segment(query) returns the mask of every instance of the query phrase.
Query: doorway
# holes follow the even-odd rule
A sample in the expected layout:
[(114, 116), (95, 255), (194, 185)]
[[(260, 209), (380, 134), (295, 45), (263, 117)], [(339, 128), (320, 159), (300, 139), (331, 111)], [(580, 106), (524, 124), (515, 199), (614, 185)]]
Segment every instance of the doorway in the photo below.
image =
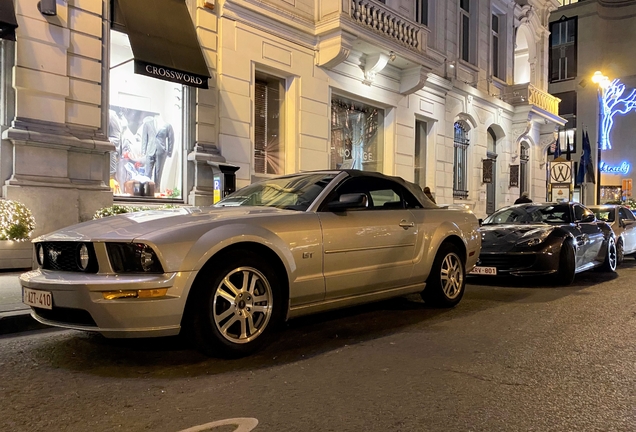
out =
[(497, 176), (496, 161), (497, 157), (496, 146), (496, 136), (492, 128), (488, 128), (487, 132), (487, 137), (488, 141), (487, 146), (487, 158), (492, 160), (492, 167), (491, 182), (487, 183), (486, 210), (487, 214), (489, 215), (495, 212), (496, 208), (496, 188)]

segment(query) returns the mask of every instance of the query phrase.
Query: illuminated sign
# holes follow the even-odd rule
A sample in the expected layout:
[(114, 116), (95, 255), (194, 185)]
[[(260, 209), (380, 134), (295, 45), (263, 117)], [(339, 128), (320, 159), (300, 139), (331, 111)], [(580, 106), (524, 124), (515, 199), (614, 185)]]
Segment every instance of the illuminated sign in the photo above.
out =
[(615, 174), (628, 174), (632, 166), (624, 160), (620, 165), (614, 166), (609, 165), (601, 160), (600, 165), (600, 170), (602, 173)]
[(622, 97), (625, 90), (625, 85), (621, 83), (619, 79), (615, 79), (606, 90), (602, 92), (601, 105), (602, 105), (600, 135), (600, 146), (602, 150), (607, 150), (612, 148), (610, 138), (610, 134), (613, 127), (614, 117), (617, 114), (624, 115), (631, 111), (636, 109), (636, 90), (632, 90), (627, 97)]

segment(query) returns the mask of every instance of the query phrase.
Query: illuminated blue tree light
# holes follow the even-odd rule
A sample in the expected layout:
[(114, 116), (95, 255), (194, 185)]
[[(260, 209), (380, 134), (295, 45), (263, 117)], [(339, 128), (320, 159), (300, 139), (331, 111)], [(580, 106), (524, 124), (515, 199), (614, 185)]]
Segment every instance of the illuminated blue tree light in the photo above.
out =
[(610, 134), (613, 127), (614, 117), (617, 113), (623, 115), (631, 111), (636, 109), (636, 89), (632, 90), (627, 97), (622, 97), (625, 90), (625, 85), (621, 83), (619, 79), (614, 79), (603, 95), (601, 101), (603, 107), (602, 112), (600, 145), (602, 150), (607, 150), (612, 148), (610, 138)]

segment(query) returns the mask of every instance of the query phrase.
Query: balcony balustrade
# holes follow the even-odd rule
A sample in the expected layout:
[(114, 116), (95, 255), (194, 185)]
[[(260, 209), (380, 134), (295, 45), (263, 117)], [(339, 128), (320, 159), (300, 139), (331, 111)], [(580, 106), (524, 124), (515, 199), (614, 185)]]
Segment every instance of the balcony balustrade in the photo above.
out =
[(422, 42), (421, 38), (422, 26), (401, 16), (393, 10), (378, 2), (371, 0), (349, 0), (349, 17), (354, 21), (367, 28), (383, 35), (413, 50), (422, 51)]
[(541, 90), (529, 83), (508, 86), (504, 91), (503, 99), (507, 102), (515, 106), (529, 105), (533, 105), (538, 108), (548, 112), (558, 117), (560, 99), (555, 97), (548, 93)]

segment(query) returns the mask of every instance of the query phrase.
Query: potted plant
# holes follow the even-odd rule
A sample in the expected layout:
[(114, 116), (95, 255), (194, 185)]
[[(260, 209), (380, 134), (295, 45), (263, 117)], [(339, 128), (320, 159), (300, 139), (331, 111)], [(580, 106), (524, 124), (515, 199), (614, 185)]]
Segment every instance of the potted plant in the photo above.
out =
[(29, 241), (35, 228), (35, 221), (31, 212), (25, 205), (20, 202), (11, 200), (0, 200), (0, 269), (21, 269), (31, 267), (33, 255), (32, 246)]

